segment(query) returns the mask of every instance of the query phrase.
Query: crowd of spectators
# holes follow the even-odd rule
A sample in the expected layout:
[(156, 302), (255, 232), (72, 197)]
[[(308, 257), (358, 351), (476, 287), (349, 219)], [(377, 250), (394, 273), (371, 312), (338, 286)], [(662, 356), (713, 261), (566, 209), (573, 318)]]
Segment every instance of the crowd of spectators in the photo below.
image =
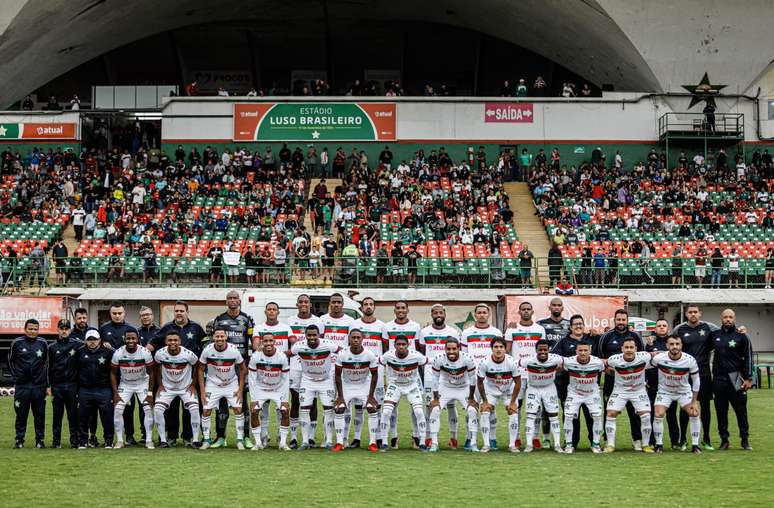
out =
[[(666, 155), (652, 150), (645, 160), (626, 164), (619, 151), (609, 160), (599, 147), (593, 151), (590, 162), (578, 166), (562, 164), (558, 148), (548, 156), (541, 150), (531, 165), (529, 180), (537, 211), (543, 220), (553, 244), (549, 257), (552, 282), (565, 274), (579, 286), (603, 286), (618, 282), (619, 263), (622, 258), (635, 258), (641, 268), (638, 283), (654, 283), (652, 265), (655, 256), (671, 258), (671, 283), (675, 285), (687, 284), (738, 287), (740, 275), (739, 253), (733, 244), (716, 245), (725, 225), (738, 225), (760, 231), (759, 238), (774, 227), (774, 202), (771, 198), (774, 169), (768, 150), (754, 152), (748, 165), (742, 152), (730, 157), (724, 149), (695, 154), (691, 160), (683, 153), (671, 169), (666, 166)], [(568, 274), (563, 261), (563, 251), (579, 252), (581, 260), (580, 269)], [(774, 270), (772, 250), (766, 252), (766, 286), (771, 284), (769, 269)], [(687, 259), (695, 260), (696, 272), (686, 278), (682, 272)]]

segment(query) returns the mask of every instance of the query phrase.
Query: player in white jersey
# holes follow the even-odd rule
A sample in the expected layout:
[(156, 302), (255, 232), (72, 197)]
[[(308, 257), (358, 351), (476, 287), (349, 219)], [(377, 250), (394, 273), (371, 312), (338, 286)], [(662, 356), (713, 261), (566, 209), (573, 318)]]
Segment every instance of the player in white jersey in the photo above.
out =
[(335, 396), (335, 388), (333, 372), (333, 367), (335, 356), (341, 349), (336, 343), (328, 340), (321, 340), (318, 328), (314, 325), (309, 325), (305, 332), (305, 340), (295, 343), (291, 349), (292, 354), (298, 356), (301, 363), (302, 377), (299, 389), (300, 409), (300, 419), (302, 435), (302, 443), (299, 449), (305, 450), (310, 448), (310, 410), (315, 401), (318, 397), (323, 408), (325, 435), (325, 448), (332, 448), (334, 427), (333, 414), (333, 404)]
[(342, 349), (347, 347), (348, 334), (354, 319), (344, 313), (343, 308), (343, 296), (337, 292), (330, 296), (329, 305), (329, 312), (320, 317), (323, 324), (323, 328), (321, 332), (321, 339), (330, 341)]
[(160, 373), (157, 377), (159, 381), (154, 406), (154, 418), (160, 442), (160, 448), (168, 448), (164, 414), (175, 398), (179, 398), (185, 409), (190, 412), (193, 446), (197, 449), (201, 444), (199, 440), (200, 420), (199, 402), (195, 384), (193, 380), (193, 373), (198, 363), (198, 358), (195, 353), (181, 346), (180, 332), (172, 330), (165, 335), (165, 346), (155, 353), (155, 362), (158, 366)]
[(263, 437), (263, 423), (268, 427), (268, 422), (262, 422), (260, 417), (268, 418), (261, 409), (267, 408), (270, 402), (274, 402), (279, 415), (279, 440), (278, 449), (283, 450), (291, 450), (287, 445), (287, 439), (289, 423), (289, 406), (288, 401), (289, 379), (289, 364), (287, 354), (276, 347), (274, 335), (269, 331), (261, 334), (260, 350), (253, 352), (248, 363), (248, 383), (251, 400), (251, 430), (255, 444), (253, 450), (264, 449), (267, 444)]
[(212, 342), (205, 347), (199, 359), (198, 379), (200, 391), (203, 398), (202, 429), (204, 438), (201, 449), (206, 449), (210, 447), (211, 412), (218, 407), (221, 399), (225, 398), (235, 417), (237, 444), (238, 450), (244, 450), (244, 417), (242, 405), (244, 385), (247, 369), (241, 353), (235, 345), (227, 343), (227, 333), (225, 328), (217, 326), (213, 333)]
[[(458, 329), (446, 324), (446, 308), (441, 304), (434, 304), (431, 308), (431, 316), (432, 324), (420, 330), (417, 346), (420, 352), (426, 356), (428, 363), (432, 363), (433, 359), (440, 354), (444, 354), (446, 341), (450, 337), (460, 340), (461, 336)], [(458, 418), (456, 404), (450, 404), (447, 408), (447, 414), (450, 434), (449, 447), (456, 450), (458, 446), (457, 436)], [(428, 417), (430, 410), (429, 406), (432, 399), (432, 390), (431, 385), (432, 369), (424, 369), (424, 391)]]
[[(607, 404), (607, 415), (605, 425), (605, 431), (607, 438), (605, 453), (611, 453), (615, 451), (616, 418), (627, 403), (631, 402), (636, 412), (641, 417), (642, 443), (649, 443), (651, 431), (650, 408), (650, 401), (647, 395), (645, 373), (646, 369), (652, 367), (651, 360), (651, 353), (645, 352), (637, 352), (637, 341), (633, 337), (624, 339), (622, 346), (622, 353), (614, 355), (607, 359), (607, 372), (615, 374), (614, 387)], [(654, 449), (650, 445), (642, 446), (642, 451), (646, 453), (653, 453)]]
[[(409, 350), (416, 350), (417, 341), (421, 327), (419, 324), (409, 318), (409, 307), (407, 302), (403, 300), (399, 300), (394, 305), (394, 312), (395, 318), (385, 324), (385, 330), (387, 335), (388, 349), (394, 350), (394, 341), (399, 336), (407, 337), (408, 343)], [(395, 449), (398, 445), (397, 431), (398, 411), (397, 406), (391, 417), (392, 419), (390, 423), (391, 446)], [(419, 448), (419, 434), (418, 425), (412, 412), (412, 435), (414, 448)]]
[(526, 372), (527, 382), (527, 388), (525, 394), (525, 410), (527, 414), (525, 439), (527, 444), (523, 451), (528, 453), (533, 450), (533, 444), (538, 429), (536, 423), (537, 418), (543, 408), (547, 414), (553, 439), (554, 449), (557, 453), (563, 453), (560, 436), (561, 428), (558, 413), (560, 405), (555, 383), (556, 372), (562, 369), (564, 358), (558, 355), (549, 353), (550, 343), (545, 339), (541, 339), (536, 344), (535, 348), (536, 354), (530, 357), (519, 360), (519, 367)]
[(496, 411), (498, 403), (503, 403), (508, 414), (509, 428), (509, 452), (516, 453), (520, 451), (516, 444), (519, 434), (519, 423), (518, 396), (520, 392), (521, 378), (519, 368), (516, 361), (506, 353), (507, 347), (505, 339), (501, 337), (497, 337), (491, 340), (492, 354), (477, 365), (477, 376), (478, 396), (480, 403), (480, 423), (483, 439), (483, 446), (481, 451), (485, 453), (491, 450), (491, 436), (490, 415)]
[(668, 408), (675, 402), (689, 415), (692, 446), (692, 452), (696, 454), (702, 454), (699, 444), (699, 435), (701, 427), (701, 422), (697, 403), (700, 391), (700, 378), (698, 365), (694, 357), (682, 351), (682, 339), (676, 335), (672, 335), (667, 338), (666, 344), (668, 349), (668, 353), (660, 353), (653, 357), (651, 361), (652, 365), (658, 369), (658, 389), (654, 405), (654, 417), (653, 430), (656, 444), (655, 453), (663, 453), (663, 439), (664, 417)]
[(144, 414), (144, 425), (146, 433), (146, 448), (153, 449), (152, 430), (154, 421), (153, 412), (153, 397), (150, 388), (153, 384), (155, 377), (153, 355), (144, 347), (139, 345), (139, 333), (133, 329), (125, 331), (124, 344), (113, 355), (111, 361), (111, 386), (113, 391), (114, 419), (116, 441), (114, 448), (124, 448), (124, 429), (123, 414), (126, 407), (135, 395), (142, 403)]
[[(546, 339), (545, 329), (533, 321), (534, 310), (531, 302), (521, 302), (518, 309), (520, 319), (515, 325), (511, 324), (505, 331), (504, 337), (510, 349), (510, 353), (517, 362), (530, 357), (534, 354), (535, 346), (539, 340)], [(524, 397), (528, 382), (528, 378), (522, 369), (521, 391), (519, 395), (520, 402)], [(536, 437), (531, 446), (537, 449), (541, 449), (541, 441)], [(548, 443), (547, 428), (543, 424), (544, 440)], [(535, 425), (540, 428), (543, 415), (539, 415)], [(521, 447), (521, 440), (517, 439), (516, 447)], [(521, 403), (520, 410), (525, 406)]]
[(440, 417), (441, 409), (458, 402), (467, 409), (468, 432), (474, 437), (469, 450), (477, 453), (478, 449), (476, 441), (478, 420), (478, 404), (475, 399), (476, 383), (476, 366), (474, 361), (468, 354), (460, 351), (459, 340), (447, 337), (444, 354), (436, 355), (432, 363), (432, 377), (431, 381), (433, 396), (430, 406), (429, 426), (431, 441), (430, 451), (435, 452), (439, 451), (438, 442), (438, 435), (440, 428)]
[[(474, 314), (475, 322), (473, 326), (467, 328), (462, 331), (461, 342), (464, 351), (468, 353), (474, 360), (477, 364), (487, 358), (491, 355), (491, 340), (497, 337), (503, 337), (502, 332), (497, 328), (489, 324), (490, 314), (490, 310), (488, 305), (484, 303), (478, 303), (474, 309)], [(497, 449), (496, 434), (495, 430), (497, 422), (496, 414), (490, 415), (490, 425), (492, 438), (488, 444), (492, 449)], [(471, 441), (475, 436), (468, 432), (464, 448), (469, 449)]]
[(419, 449), (423, 451), (428, 450), (425, 444), (426, 422), (424, 416), (423, 400), (419, 369), (426, 364), (426, 358), (416, 351), (409, 349), (409, 339), (404, 336), (397, 336), (393, 342), (394, 350), (386, 352), (380, 359), (380, 363), (385, 366), (385, 371), (388, 383), (381, 420), (381, 433), (382, 441), (381, 452), (386, 452), (389, 448), (387, 441), (391, 417), (400, 399), (405, 396), (412, 407), (418, 429)]
[[(252, 342), (252, 351), (259, 351), (262, 347), (262, 338), (266, 333), (271, 333), (273, 337), (275, 349), (284, 354), (290, 350), (293, 333), (289, 325), (282, 323), (278, 320), (280, 312), (279, 305), (274, 302), (270, 302), (265, 305), (265, 322), (254, 327)], [(261, 433), (262, 443), (265, 447), (268, 442), (269, 424), (269, 402), (267, 401), (262, 408), (261, 421)], [(277, 421), (282, 419), (279, 403), (277, 406)]]
[(345, 435), (345, 413), (355, 405), (365, 406), (368, 412), (369, 451), (374, 452), (379, 451), (376, 442), (379, 423), (378, 414), (378, 404), (375, 398), (375, 392), (378, 381), (378, 363), (376, 355), (362, 346), (363, 334), (359, 329), (353, 328), (349, 334), (349, 346), (337, 354), (335, 368), (335, 380), (337, 391), (337, 398), (335, 404), (335, 427), (337, 444), (331, 451), (339, 452), (344, 450)]
[[(305, 339), (305, 330), (310, 325), (315, 325), (321, 334), (324, 328), (321, 319), (311, 313), (311, 299), (307, 294), (302, 294), (297, 297), (296, 307), (297, 315), (288, 318), (287, 323), (290, 327), (292, 332), (291, 345)], [(299, 412), (300, 406), (298, 392), (301, 380), (301, 367), (298, 355), (290, 357), (290, 375), (289, 382), (291, 403), (290, 408), (290, 424), (289, 428), (290, 440), (289, 447), (293, 449), (297, 448), (297, 431), (299, 423)], [(313, 403), (310, 415), (310, 443), (314, 444), (314, 438), (317, 426), (317, 405)]]
[[(375, 356), (377, 360), (378, 371), (376, 376), (377, 382), (374, 396), (377, 402), (377, 420), (380, 416), (382, 403), (384, 399), (384, 367), (378, 364), (378, 360), (386, 349), (387, 339), (384, 322), (374, 317), (375, 307), (375, 299), (366, 296), (361, 302), (362, 317), (355, 320), (351, 328), (360, 330), (362, 334), (362, 344), (365, 349), (371, 351)], [(364, 411), (362, 404), (356, 404), (353, 412), (354, 430), (354, 437), (349, 447), (356, 448), (360, 446), (360, 440), (362, 431)], [(348, 435), (348, 427), (345, 431), (345, 436)]]
[(573, 421), (578, 417), (581, 406), (585, 405), (593, 419), (591, 449), (593, 453), (601, 453), (600, 440), (602, 429), (602, 422), (603, 408), (599, 384), (599, 376), (605, 369), (604, 361), (591, 355), (591, 345), (588, 341), (582, 340), (576, 345), (576, 357), (565, 357), (563, 369), (567, 372), (569, 379), (564, 407), (565, 453), (573, 453)]

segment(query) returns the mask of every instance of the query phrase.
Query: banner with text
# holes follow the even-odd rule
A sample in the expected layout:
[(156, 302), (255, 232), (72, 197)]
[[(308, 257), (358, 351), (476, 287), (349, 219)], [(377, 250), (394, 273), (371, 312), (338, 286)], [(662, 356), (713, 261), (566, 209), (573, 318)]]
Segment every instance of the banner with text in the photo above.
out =
[(236, 103), (234, 107), (234, 141), (394, 141), (396, 137), (396, 103)]
[(14, 139), (53, 140), (76, 140), (76, 123), (0, 123), (0, 141)]
[(573, 315), (578, 314), (583, 315), (587, 329), (595, 329), (601, 332), (614, 327), (614, 314), (617, 309), (626, 308), (627, 298), (622, 296), (608, 296), (604, 297), (590, 296), (565, 296), (561, 297), (550, 295), (504, 295), (506, 311), (505, 318), (505, 324), (519, 322), (519, 305), (524, 302), (531, 303), (534, 311), (533, 322), (550, 316), (549, 305), (554, 298), (560, 299), (563, 304), (563, 310), (562, 317), (569, 319)]
[(1, 297), (0, 302), (0, 334), (10, 334), (23, 335), (25, 321), (29, 319), (35, 319), (40, 322), (39, 334), (56, 334), (58, 324), (63, 312), (63, 299), (59, 297)]
[(533, 123), (533, 103), (485, 103), (484, 114), (484, 119), (485, 123)]

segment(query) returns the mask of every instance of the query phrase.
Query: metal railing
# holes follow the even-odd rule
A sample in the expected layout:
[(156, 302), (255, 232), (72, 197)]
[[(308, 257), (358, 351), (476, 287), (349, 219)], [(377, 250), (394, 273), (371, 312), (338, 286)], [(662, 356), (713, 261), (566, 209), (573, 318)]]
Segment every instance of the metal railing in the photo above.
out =
[(663, 139), (667, 135), (682, 137), (701, 137), (705, 136), (714, 137), (744, 137), (744, 115), (740, 113), (718, 113), (708, 114), (696, 112), (669, 112), (659, 117), (658, 124), (659, 137)]
[(58, 267), (51, 261), (49, 269), (16, 266), (3, 273), (3, 290), (38, 288), (49, 286), (92, 287), (124, 287), (128, 286), (161, 287), (287, 286), (328, 287), (405, 287), (536, 288), (553, 292), (558, 281), (563, 277), (578, 291), (590, 288), (620, 289), (625, 288), (712, 288), (753, 289), (766, 287), (774, 276), (774, 269), (767, 272), (764, 259), (740, 259), (738, 270), (730, 269), (727, 259), (719, 269), (713, 268), (709, 259), (705, 267), (696, 267), (694, 259), (683, 259), (679, 262), (658, 258), (621, 258), (617, 260), (605, 259), (605, 267), (594, 267), (594, 259), (568, 258), (557, 264), (555, 259), (533, 258), (529, 266), (522, 267), (518, 258), (418, 258), (415, 263), (404, 257), (349, 257), (323, 258), (314, 266), (306, 259), (288, 258), (284, 264), (264, 266), (213, 266), (208, 258), (157, 258), (155, 263), (148, 264), (141, 258), (68, 258)]

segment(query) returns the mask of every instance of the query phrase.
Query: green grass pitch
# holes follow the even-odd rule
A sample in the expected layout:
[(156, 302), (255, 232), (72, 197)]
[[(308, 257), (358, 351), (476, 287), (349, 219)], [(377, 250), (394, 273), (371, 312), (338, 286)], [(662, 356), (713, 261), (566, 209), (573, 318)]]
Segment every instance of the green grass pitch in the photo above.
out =
[[(529, 455), (499, 451), (484, 455), (444, 449), (448, 437), (444, 414), (441, 434), (442, 452), (425, 455), (410, 448), (409, 408), (403, 404), (400, 413), (401, 450), (376, 455), (361, 449), (335, 454), (319, 449), (304, 452), (238, 451), (233, 447), (233, 417), (229, 422), (230, 449), (201, 451), (184, 449), (61, 450), (29, 448), (34, 442), (31, 415), (25, 450), (12, 450), (14, 415), (11, 398), (0, 398), (0, 507), (67, 506), (273, 506), (468, 506), (617, 506), (734, 507), (774, 506), (774, 424), (772, 420), (773, 391), (765, 389), (751, 392), (749, 403), (753, 452), (740, 451), (732, 412), (732, 451), (707, 452), (700, 456), (667, 450), (661, 457), (631, 451), (625, 412), (618, 421), (618, 451), (611, 455), (591, 455), (584, 437), (578, 452), (570, 457), (543, 450)], [(506, 444), (506, 416), (501, 413), (498, 425), (501, 450)], [(50, 445), (50, 424), (47, 428), (46, 445)], [(52, 412), (49, 401), (46, 418), (50, 421)], [(272, 429), (272, 445), (276, 445), (276, 433)]]

